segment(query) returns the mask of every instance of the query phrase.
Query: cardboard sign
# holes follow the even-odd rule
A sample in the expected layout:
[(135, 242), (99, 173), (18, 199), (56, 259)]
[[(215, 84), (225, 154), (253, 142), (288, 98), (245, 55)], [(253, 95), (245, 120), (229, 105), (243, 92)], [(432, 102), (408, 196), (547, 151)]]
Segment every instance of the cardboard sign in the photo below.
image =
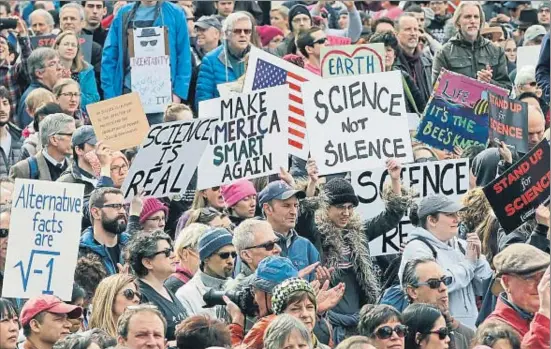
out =
[(515, 147), (517, 151), (523, 154), (529, 152), (528, 137), (528, 107), (527, 103), (521, 101), (509, 99), (508, 97), (501, 97), (489, 91), (489, 136), (490, 140), (497, 139)]
[(70, 301), (72, 293), (74, 274), (78, 254), (83, 204), (84, 185), (59, 182), (50, 182), (22, 179), (16, 179), (14, 188), (10, 224), (10, 230), (2, 293), (3, 297), (10, 297), (26, 299), (44, 294), (54, 295), (66, 301)]
[(251, 47), (249, 57), (248, 66), (243, 88), (243, 93), (247, 93), (253, 91), (270, 87), (279, 86), (285, 84), (289, 85), (289, 93), (284, 102), (288, 104), (288, 119), (289, 131), (287, 134), (287, 148), (290, 155), (296, 156), (304, 160), (308, 160), (309, 150), (309, 145), (306, 127), (306, 120), (304, 116), (304, 111), (302, 91), (302, 85), (307, 81), (320, 81), (321, 77), (313, 73), (255, 47)]
[(199, 190), (230, 183), (242, 178), (250, 179), (279, 173), (280, 167), (287, 168), (288, 164), (287, 139), (287, 118), (289, 89), (287, 85), (282, 85), (245, 94), (239, 94), (228, 99), (218, 98), (200, 102), (199, 107), (199, 117), (214, 116), (220, 119), (218, 123), (198, 167), (198, 182), (197, 186)]
[(486, 114), (487, 102), (485, 90), (491, 91), (501, 96), (508, 96), (509, 91), (500, 87), (490, 84), (456, 73), (442, 69), (434, 88), (434, 96), (439, 97), (453, 103), (473, 108), (475, 115)]
[(172, 103), (172, 92), (170, 62), (170, 57), (165, 55), (156, 57), (136, 57), (130, 58), (131, 70), (131, 87), (132, 91), (138, 93), (143, 107), (146, 114), (153, 113), (161, 113), (165, 111), (168, 104)]
[(49, 35), (31, 36), (29, 37), (30, 39), (31, 46), (33, 50), (40, 47), (52, 47), (54, 46), (57, 35), (53, 34), (47, 34)]
[(357, 45), (352, 45), (333, 47), (325, 46), (321, 48), (321, 67), (323, 78), (332, 77), (359, 75), (380, 72), (385, 72), (385, 49), (384, 44), (380, 43), (375, 44)]
[(551, 155), (549, 143), (545, 138), (535, 147), (504, 173), (493, 181), (483, 188), (485, 194), (500, 224), (506, 232), (510, 233), (532, 217), (537, 207), (551, 196), (549, 187), (551, 178), (550, 164), (550, 157)]
[(532, 66), (535, 68), (537, 65), (540, 54), (541, 49), (541, 45), (536, 46), (521, 46), (517, 48), (517, 59), (516, 64), (517, 72), (522, 68), (526, 66)]
[(149, 124), (145, 114), (141, 105), (140, 99), (137, 93), (131, 93), (107, 100), (87, 105), (87, 110), (97, 138), (98, 140), (103, 142), (113, 150), (120, 150), (130, 148), (141, 144), (142, 141), (149, 130)]
[(384, 166), (386, 159), (394, 157), (405, 163), (413, 160), (412, 150), (404, 99), (401, 74), (398, 70), (350, 77), (342, 77), (303, 84), (304, 103), (306, 107), (306, 117), (309, 133), (317, 136), (310, 138), (311, 155), (316, 161), (320, 175), (324, 175)]
[[(416, 194), (415, 201), (419, 202), (422, 198), (432, 194), (444, 194), (458, 203), (461, 198), (469, 189), (469, 159), (455, 159), (442, 161), (407, 164), (403, 165), (401, 176), (403, 185), (411, 188)], [(366, 171), (355, 171), (351, 173), (351, 182), (359, 201), (359, 205), (356, 209), (362, 218), (366, 220), (374, 218), (385, 210), (385, 205), (381, 195), (385, 183), (390, 181), (388, 171), (384, 168), (377, 168)], [(407, 241), (407, 235), (413, 228), (406, 213), (398, 227), (386, 233), (370, 242), (370, 252), (372, 256), (398, 253), (400, 244)]]
[(127, 201), (129, 201), (143, 188), (146, 196), (161, 197), (184, 194), (213, 132), (217, 123), (217, 118), (200, 119), (171, 122), (153, 125), (149, 130), (122, 186), (122, 190)]
[(488, 138), (488, 117), (486, 113), (479, 115), (475, 115), (472, 108), (448, 102), (449, 101), (436, 97), (432, 97), (426, 107), (423, 118), (420, 122), (415, 138), (420, 141), (435, 148), (453, 152), (455, 145), (464, 149), (472, 145), (485, 145)]

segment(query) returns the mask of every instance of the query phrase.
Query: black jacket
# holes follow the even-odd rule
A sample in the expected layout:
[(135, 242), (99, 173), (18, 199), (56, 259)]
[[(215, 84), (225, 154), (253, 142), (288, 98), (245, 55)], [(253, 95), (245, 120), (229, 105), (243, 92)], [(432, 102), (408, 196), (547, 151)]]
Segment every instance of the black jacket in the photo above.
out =
[(428, 101), (433, 90), (432, 71), (432, 65), (433, 63), (427, 55), (420, 53), (416, 50), (416, 54), (420, 54), (419, 60), (422, 67), (421, 76), (415, 76), (415, 73), (410, 66), (408, 59), (409, 59), (403, 51), (399, 49), (397, 55), (394, 65), (394, 69), (399, 69), (403, 72), (405, 72), (414, 83), (418, 90), (420, 100), (417, 107), (422, 110)]

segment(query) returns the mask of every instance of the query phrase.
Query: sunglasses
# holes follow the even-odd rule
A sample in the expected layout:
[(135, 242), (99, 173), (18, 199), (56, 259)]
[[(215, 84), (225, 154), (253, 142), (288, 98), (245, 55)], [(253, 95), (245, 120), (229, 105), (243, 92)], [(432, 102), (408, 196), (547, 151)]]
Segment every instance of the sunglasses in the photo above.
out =
[(157, 40), (152, 40), (148, 41), (141, 41), (140, 43), (142, 47), (146, 47), (149, 43), (150, 46), (156, 46), (157, 42)]
[(413, 286), (417, 287), (422, 286), (427, 286), (432, 289), (437, 289), (439, 288), (441, 283), (442, 283), (447, 286), (449, 286), (452, 282), (452, 277), (450, 276), (445, 276), (440, 279), (430, 279), (425, 282), (420, 282)]
[(8, 236), (9, 232), (9, 229), (0, 229), (0, 238), (4, 238)]
[(452, 331), (445, 327), (443, 327), (435, 331), (431, 331), (427, 334), (437, 334), (440, 340), (443, 340), (448, 336), (452, 334)]
[(272, 251), (275, 247), (276, 243), (277, 245), (280, 243), (280, 239), (275, 239), (277, 240), (267, 242), (262, 244), (257, 245), (245, 248), (245, 250), (247, 250), (257, 248), (262, 248), (266, 250), (267, 251)]
[(136, 296), (139, 300), (141, 300), (141, 294), (131, 289), (126, 289), (123, 291), (123, 295), (127, 300), (132, 301), (133, 301)]
[(317, 44), (325, 44), (327, 42), (327, 38), (320, 38), (320, 39), (313, 41), (311, 45), (308, 46), (315, 46)]
[(173, 247), (169, 247), (161, 251), (158, 251), (151, 256), (151, 258), (152, 258), (160, 254), (164, 254), (167, 258), (174, 252)]
[(389, 326), (383, 326), (377, 329), (374, 333), (375, 336), (380, 339), (384, 340), (385, 339), (389, 339), (395, 331), (398, 336), (398, 337), (403, 338), (407, 335), (408, 331), (408, 327), (405, 325), (399, 324), (401, 325), (397, 325), (393, 328)]
[(249, 35), (252, 33), (252, 29), (233, 29), (233, 34), (238, 35), (242, 34)]
[(232, 259), (235, 259), (237, 257), (237, 253), (235, 252), (222, 252), (217, 254), (220, 258), (225, 260), (226, 259), (230, 258), (230, 255)]

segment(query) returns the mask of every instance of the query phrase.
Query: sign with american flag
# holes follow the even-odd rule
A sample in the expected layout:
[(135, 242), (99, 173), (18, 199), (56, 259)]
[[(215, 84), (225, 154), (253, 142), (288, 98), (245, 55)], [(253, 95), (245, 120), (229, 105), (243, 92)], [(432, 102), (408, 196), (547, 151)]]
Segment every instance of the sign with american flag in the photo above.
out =
[(321, 80), (321, 77), (260, 49), (252, 47), (249, 56), (248, 67), (243, 89), (244, 93), (261, 89), (287, 84), (289, 85), (289, 92), (288, 99), (289, 103), (288, 112), (288, 153), (307, 161), (309, 153), (309, 148), (302, 94), (302, 86), (305, 82)]

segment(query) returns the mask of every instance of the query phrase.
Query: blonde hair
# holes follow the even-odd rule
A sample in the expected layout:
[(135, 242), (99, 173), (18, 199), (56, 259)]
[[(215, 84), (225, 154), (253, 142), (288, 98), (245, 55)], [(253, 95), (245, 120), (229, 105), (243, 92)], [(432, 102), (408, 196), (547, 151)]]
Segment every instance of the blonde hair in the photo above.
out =
[(193, 223), (181, 230), (174, 244), (174, 250), (178, 256), (182, 249), (188, 248), (197, 249), (198, 242), (200, 238), (210, 227), (206, 225), (198, 223)]
[(280, 7), (270, 9), (270, 12), (278, 12), (283, 18), (283, 19), (287, 20), (288, 18), (289, 12), (289, 8), (288, 8), (284, 6), (278, 6)]
[(26, 106), (29, 112), (32, 116), (39, 108), (46, 104), (50, 102), (55, 102), (56, 98), (54, 94), (50, 91), (44, 88), (37, 88), (29, 93), (25, 101)]
[(477, 187), (467, 191), (461, 198), (461, 202), (465, 208), (465, 209), (459, 212), (460, 217), (469, 230), (469, 232), (473, 232), (484, 220), (492, 211), (491, 207), (481, 187)]
[(89, 325), (90, 329), (96, 328), (100, 328), (104, 330), (113, 337), (117, 338), (117, 321), (114, 317), (114, 305), (117, 294), (127, 285), (133, 283), (138, 291), (139, 288), (135, 277), (129, 274), (115, 274), (103, 279), (99, 284), (95, 292), (92, 303), (92, 313)]
[(88, 63), (84, 60), (81, 49), (79, 38), (74, 32), (70, 31), (64, 31), (59, 34), (56, 38), (53, 48), (57, 51), (62, 40), (66, 37), (71, 35), (75, 37), (77, 42), (77, 52), (75, 57), (72, 62), (71, 71), (74, 72), (80, 72), (88, 67)]
[(193, 119), (193, 113), (189, 106), (182, 104), (176, 103), (172, 103), (167, 106), (167, 107), (164, 114), (163, 121), (166, 122), (171, 122), (181, 120), (187, 120), (187, 118), (182, 118), (181, 114), (186, 113), (190, 113), (191, 115), (191, 119)]
[(203, 208), (207, 206), (207, 200), (202, 194), (208, 189), (203, 189), (205, 190), (197, 190), (195, 193), (194, 199), (193, 201), (190, 209), (192, 210), (199, 209)]
[(56, 97), (59, 98), (64, 88), (71, 85), (77, 86), (80, 92), (80, 87), (79, 83), (69, 78), (64, 78), (66, 79), (60, 79), (55, 85), (53, 89), (53, 92)]
[(456, 28), (460, 29), (459, 22), (460, 18), (462, 14), (464, 7), (471, 5), (475, 6), (479, 9), (480, 19), (480, 23), (479, 34), (482, 29), (485, 22), (485, 15), (481, 5), (477, 2), (469, 1), (462, 1), (457, 7), (452, 18), (452, 22)]

